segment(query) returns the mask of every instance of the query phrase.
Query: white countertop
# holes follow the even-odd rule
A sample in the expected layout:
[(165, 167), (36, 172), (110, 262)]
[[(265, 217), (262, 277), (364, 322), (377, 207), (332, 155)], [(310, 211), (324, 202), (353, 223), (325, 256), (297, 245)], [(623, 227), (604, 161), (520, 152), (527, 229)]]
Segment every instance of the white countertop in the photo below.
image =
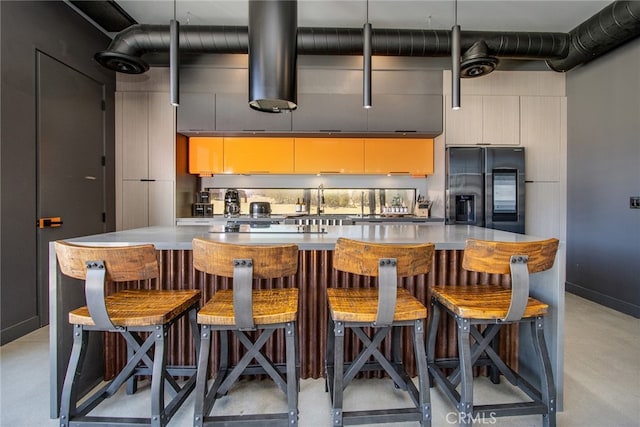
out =
[(331, 226), (323, 226), (327, 233), (308, 234), (295, 232), (297, 225), (279, 225), (278, 229), (284, 232), (268, 232), (224, 233), (221, 226), (208, 226), (197, 225), (191, 226), (151, 227), (120, 231), (68, 239), (79, 244), (111, 246), (109, 245), (129, 245), (151, 243), (161, 250), (167, 249), (190, 250), (193, 238), (199, 237), (239, 244), (271, 244), (294, 243), (302, 250), (332, 250), (338, 237), (387, 243), (405, 243), (432, 242), (436, 244), (436, 249), (463, 249), (466, 238), (503, 241), (529, 241), (542, 239), (537, 237), (466, 225), (446, 225), (439, 223), (416, 224), (412, 223), (397, 223), (393, 224), (375, 224)]

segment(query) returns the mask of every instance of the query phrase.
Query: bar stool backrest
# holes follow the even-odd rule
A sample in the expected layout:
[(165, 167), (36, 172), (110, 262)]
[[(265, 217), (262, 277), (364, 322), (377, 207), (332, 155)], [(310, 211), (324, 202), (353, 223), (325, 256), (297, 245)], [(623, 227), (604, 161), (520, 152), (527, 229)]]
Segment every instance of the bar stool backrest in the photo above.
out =
[[(522, 242), (502, 242), (467, 239), (463, 260), (463, 268), (472, 271), (494, 274), (511, 274), (511, 295), (510, 304), (506, 314), (501, 320), (505, 322), (513, 322), (521, 320), (528, 304), (529, 294), (530, 274), (544, 271), (549, 269), (553, 266), (559, 243), (558, 239), (553, 238), (542, 241)], [(489, 310), (490, 304), (486, 304)]]
[(528, 271), (530, 274), (548, 270), (553, 266), (559, 242), (558, 239), (552, 238), (547, 240), (526, 242), (509, 242), (487, 241), (472, 239), (467, 239), (463, 259), (463, 268), (470, 271), (493, 274), (510, 274), (511, 258), (512, 255), (522, 255), (528, 257)]
[(378, 284), (377, 307), (375, 324), (379, 326), (388, 326), (393, 323), (396, 306), (397, 296), (398, 278), (426, 274), (430, 271), (435, 246), (431, 243), (419, 244), (383, 244), (359, 241), (343, 238), (339, 238), (336, 243), (333, 258), (333, 266), (335, 270), (363, 276), (378, 277)]
[(234, 277), (234, 259), (251, 259), (253, 264), (253, 279), (269, 279), (290, 276), (296, 274), (298, 267), (298, 246), (294, 244), (280, 245), (241, 245), (217, 242), (199, 238), (195, 238), (192, 243), (193, 247), (193, 263), (195, 269), (209, 274), (232, 278)]
[(152, 244), (121, 247), (103, 247), (83, 246), (57, 240), (54, 244), (61, 272), (70, 277), (82, 280), (86, 280), (87, 270), (87, 261), (100, 261), (104, 262), (106, 273), (105, 281), (121, 282), (158, 278), (159, 272), (155, 248)]
[(432, 243), (416, 244), (385, 244), (359, 241), (343, 238), (339, 238), (336, 243), (333, 258), (333, 266), (336, 270), (359, 275), (375, 277), (379, 277), (379, 259), (395, 258), (397, 263), (397, 277), (405, 277), (426, 274), (430, 271), (435, 247)]
[(107, 330), (115, 327), (107, 310), (105, 301), (106, 293), (105, 287), (107, 282), (121, 282), (154, 279), (158, 277), (159, 271), (155, 248), (153, 245), (145, 245), (110, 247), (98, 247), (77, 245), (61, 241), (54, 244), (61, 272), (67, 276), (85, 281), (85, 298), (91, 318), (97, 327)]

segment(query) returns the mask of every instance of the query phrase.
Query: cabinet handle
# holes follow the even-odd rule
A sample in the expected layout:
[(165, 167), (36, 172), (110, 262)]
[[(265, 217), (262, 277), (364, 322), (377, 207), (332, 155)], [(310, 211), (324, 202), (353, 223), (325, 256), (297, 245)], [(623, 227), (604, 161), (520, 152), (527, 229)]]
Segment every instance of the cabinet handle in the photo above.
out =
[(393, 132), (400, 133), (417, 133), (417, 130), (396, 130)]
[(264, 170), (261, 171), (259, 170), (255, 171), (249, 171), (245, 173), (248, 174), (268, 174), (271, 172)]
[(390, 171), (386, 174), (393, 175), (397, 174), (400, 175), (410, 174), (410, 172), (408, 171)]
[(317, 173), (324, 174), (339, 174), (342, 172), (338, 171), (320, 171)]
[(336, 133), (342, 132), (341, 130), (337, 129), (320, 129), (319, 132)]
[(153, 179), (140, 179), (141, 182), (154, 182), (157, 180)]

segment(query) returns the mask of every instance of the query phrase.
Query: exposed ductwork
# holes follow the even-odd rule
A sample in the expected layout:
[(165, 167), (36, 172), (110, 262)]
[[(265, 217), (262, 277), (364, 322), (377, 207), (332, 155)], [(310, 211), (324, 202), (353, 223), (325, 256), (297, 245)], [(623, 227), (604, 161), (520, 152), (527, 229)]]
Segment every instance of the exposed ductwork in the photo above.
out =
[(460, 60), (461, 70), (461, 77), (468, 78), (473, 78), (482, 76), (494, 71), (499, 63), (499, 58), (488, 55), (488, 45), (482, 40), (473, 44), (470, 48), (466, 50), (465, 54), (461, 56)]
[[(461, 49), (464, 55), (476, 43), (482, 41), (486, 46), (486, 55), (491, 58), (507, 58), (533, 60), (545, 60), (551, 69), (564, 72), (595, 58), (640, 35), (640, 1), (616, 1), (568, 33), (507, 32), (461, 31)], [(96, 53), (95, 58), (103, 65), (118, 72), (131, 73), (143, 73), (149, 68), (141, 58), (144, 54), (165, 52), (169, 51), (169, 27), (160, 25), (134, 25), (116, 35), (107, 51)], [(451, 55), (451, 36), (449, 30), (374, 29), (372, 36), (372, 54), (379, 56), (436, 57), (446, 57)], [(226, 53), (233, 54), (247, 54), (249, 42), (247, 27), (185, 25), (180, 31), (180, 51), (184, 54)], [(363, 29), (300, 27), (297, 33), (297, 55), (361, 55), (363, 47)]]
[(547, 65), (554, 71), (565, 72), (577, 66), (585, 63), (599, 56), (640, 35), (640, 1), (615, 1), (587, 20), (570, 31), (570, 44), (568, 54), (560, 59), (551, 59), (546, 61)]

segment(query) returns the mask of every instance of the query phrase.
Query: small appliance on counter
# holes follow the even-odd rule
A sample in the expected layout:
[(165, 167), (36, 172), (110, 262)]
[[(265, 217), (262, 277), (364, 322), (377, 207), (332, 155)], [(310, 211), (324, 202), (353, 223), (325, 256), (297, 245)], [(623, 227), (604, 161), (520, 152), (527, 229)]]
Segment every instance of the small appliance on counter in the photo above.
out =
[(251, 202), (249, 206), (249, 213), (250, 217), (255, 218), (269, 218), (271, 215), (271, 207), (269, 202)]
[(211, 202), (210, 193), (207, 191), (198, 191), (196, 198), (196, 202), (192, 204), (192, 216), (197, 217), (213, 217), (213, 205)]
[(224, 203), (224, 217), (236, 217), (240, 216), (241, 206), (239, 191), (235, 189), (229, 189), (225, 192)]

